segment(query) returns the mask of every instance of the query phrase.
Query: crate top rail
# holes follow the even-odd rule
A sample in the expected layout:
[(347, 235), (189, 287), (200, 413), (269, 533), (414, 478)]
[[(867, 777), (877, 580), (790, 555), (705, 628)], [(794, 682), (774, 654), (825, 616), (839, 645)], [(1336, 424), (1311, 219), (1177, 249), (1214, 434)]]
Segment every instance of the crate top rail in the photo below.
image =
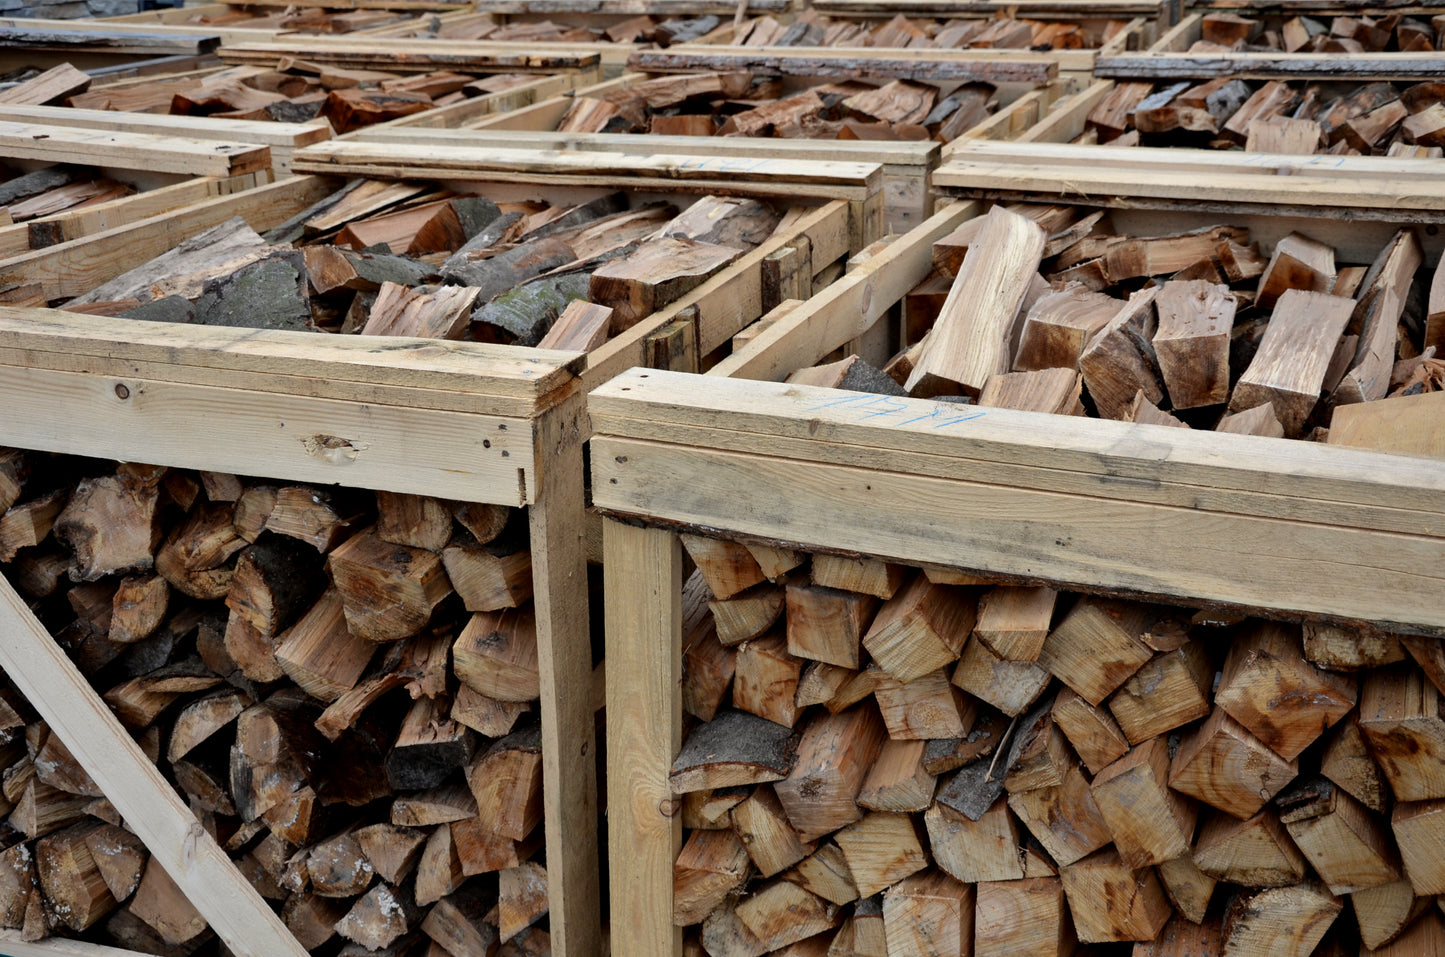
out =
[[(968, 406), (766, 382), (635, 369), (592, 392), (594, 502), (603, 512), (665, 525), (723, 527), (757, 540), (947, 565), (1079, 588), (1187, 599), (1264, 613), (1312, 616), (1445, 637), (1445, 617), (1437, 600), (1445, 586), (1438, 560), (1445, 526), (1445, 474), (1434, 460), (1304, 443)], [(742, 507), (735, 500), (738, 488), (768, 488)], [(927, 510), (881, 504), (931, 502)]]
[(1141, 153), (1138, 148), (971, 140), (959, 145), (934, 175), (934, 184), (945, 192), (1016, 196), (1056, 196), (1068, 201), (1167, 208), (1237, 208), (1243, 203), (1262, 211), (1274, 206), (1342, 220), (1395, 218), (1408, 209), (1423, 222), (1445, 221), (1445, 182), (1439, 175), (1439, 161), (1429, 159), (1276, 154), (1155, 149)]

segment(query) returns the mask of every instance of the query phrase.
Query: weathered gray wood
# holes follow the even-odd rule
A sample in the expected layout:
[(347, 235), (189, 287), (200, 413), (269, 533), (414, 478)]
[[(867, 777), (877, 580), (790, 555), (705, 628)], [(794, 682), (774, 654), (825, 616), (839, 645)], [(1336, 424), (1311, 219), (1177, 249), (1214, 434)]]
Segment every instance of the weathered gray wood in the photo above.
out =
[(1363, 56), (1241, 52), (1201, 54), (1159, 52), (1100, 57), (1095, 64), (1094, 75), (1099, 78), (1138, 80), (1199, 79), (1226, 76), (1265, 78), (1378, 80), (1391, 79), (1428, 80), (1440, 76), (1441, 62), (1438, 54), (1372, 53)]

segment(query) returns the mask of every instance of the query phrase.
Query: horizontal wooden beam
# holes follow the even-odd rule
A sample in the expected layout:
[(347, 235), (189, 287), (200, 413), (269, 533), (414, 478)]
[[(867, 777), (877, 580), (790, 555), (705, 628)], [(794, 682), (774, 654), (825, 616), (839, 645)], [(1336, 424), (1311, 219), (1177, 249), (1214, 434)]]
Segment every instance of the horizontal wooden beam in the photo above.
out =
[(634, 52), (628, 59), (628, 69), (645, 72), (670, 73), (705, 71), (774, 73), (783, 75), (852, 78), (873, 77), (941, 82), (945, 81), (1044, 84), (1057, 77), (1058, 63), (1048, 55), (1006, 50), (924, 51), (902, 55), (897, 51), (846, 50), (831, 53), (811, 48), (768, 47), (747, 49), (679, 45), (662, 51), (646, 50)]
[(34, 942), (23, 941), (19, 931), (0, 930), (0, 952), (9, 957), (142, 957), (141, 953), (92, 943), (61, 938), (50, 938)]
[(672, 189), (704, 184), (708, 190), (735, 193), (863, 199), (881, 189), (881, 168), (875, 164), (737, 157), (699, 157), (658, 154), (587, 154), (519, 149), (479, 149), (428, 144), (371, 143), (333, 140), (297, 151), (292, 166), (298, 172), (338, 175), (577, 185), (592, 185), (611, 188), (666, 185)]
[(1238, 76), (1251, 78), (1379, 80), (1431, 80), (1442, 75), (1441, 57), (1437, 54), (1395, 53), (1342, 54), (1229, 52), (1204, 54), (1172, 52), (1153, 52), (1097, 58), (1094, 74), (1100, 78), (1139, 80), (1199, 79), (1226, 76)]
[(164, 323), (78, 314), (56, 310), (0, 307), (0, 363), (61, 372), (92, 372), (105, 377), (124, 377), (127, 372), (142, 371), (147, 379), (178, 384), (200, 384), (283, 396), (295, 392), (329, 400), (405, 404), (420, 410), (461, 411), (522, 418), (551, 403), (583, 366), (581, 354), (512, 346), (402, 337), (363, 337)]
[[(523, 149), (642, 154), (658, 153), (681, 156), (746, 157), (789, 160), (816, 160), (819, 154), (817, 140), (743, 137), (711, 137), (647, 134), (582, 133), (507, 129), (420, 129), (405, 125), (381, 130), (360, 130), (351, 137), (352, 141), (416, 146), (445, 145), (492, 151), (500, 149)], [(929, 167), (936, 165), (942, 146), (935, 141), (830, 141), (826, 151), (829, 161)]]
[(201, 140), (295, 148), (330, 139), (332, 132), (329, 122), (323, 118), (300, 123), (283, 123), (198, 116), (122, 112), (51, 106), (6, 105), (3, 112), (7, 120), (56, 127), (148, 134)]
[[(653, 521), (693, 525), (809, 547), (871, 554), (899, 561), (932, 562), (1019, 579), (1244, 608), (1258, 613), (1373, 622), (1387, 629), (1444, 636), (1445, 475), (1437, 462), (1311, 444), (859, 394), (791, 385), (634, 370), (591, 393), (593, 502), (607, 513)], [(738, 508), (737, 489), (766, 489)]]
[(1350, 218), (1370, 209), (1396, 219), (1409, 212), (1445, 212), (1445, 178), (1439, 177), (1438, 160), (1400, 158), (1281, 155), (1227, 151), (1128, 148), (1046, 143), (1018, 143), (974, 140), (958, 145), (945, 163), (934, 174), (934, 186), (947, 190), (993, 190), (1037, 194), (1102, 204), (1148, 196), (1184, 206), (1192, 204), (1271, 204), (1319, 208), (1322, 215)]
[(273, 64), (282, 57), (294, 57), (312, 62), (351, 68), (368, 68), (410, 73), (450, 70), (465, 72), (549, 72), (596, 67), (600, 61), (599, 53), (537, 52), (533, 45), (429, 40), (422, 42), (407, 38), (376, 37), (362, 38), (285, 37), (272, 42), (235, 44), (223, 47), (218, 54), (224, 62), (232, 64)]
[(31, 123), (0, 121), (0, 155), (9, 158), (205, 176), (233, 176), (268, 169), (271, 164), (270, 148), (260, 144), (241, 142), (217, 142), (174, 136), (36, 125)]
[(220, 38), (214, 34), (202, 35), (171, 33), (161, 30), (140, 31), (121, 29), (74, 29), (68, 25), (64, 28), (23, 25), (0, 26), (0, 49), (15, 50), (62, 50), (70, 52), (95, 52), (144, 56), (195, 55), (210, 53), (220, 47)]

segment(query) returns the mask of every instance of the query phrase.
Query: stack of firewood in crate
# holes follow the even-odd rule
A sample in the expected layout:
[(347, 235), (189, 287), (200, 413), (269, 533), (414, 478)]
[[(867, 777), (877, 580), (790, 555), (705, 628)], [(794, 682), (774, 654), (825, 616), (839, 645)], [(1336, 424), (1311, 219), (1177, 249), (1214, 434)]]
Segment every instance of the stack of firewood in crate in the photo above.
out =
[(1201, 19), (1201, 38), (1189, 47), (1189, 52), (1206, 53), (1234, 50), (1361, 54), (1375, 52), (1430, 52), (1439, 48), (1445, 32), (1445, 16), (1414, 13), (1397, 13), (1327, 16), (1298, 16), (1273, 22), (1260, 18), (1221, 12), (1204, 15)]
[(1387, 82), (1357, 84), (1346, 82), (1263, 81), (1224, 77), (1202, 82), (1121, 82), (1089, 113), (1084, 140), (1117, 146), (1142, 145), (1174, 145), (1271, 153), (1440, 157), (1445, 143), (1445, 83), (1427, 82), (1407, 85)]
[[(788, 381), (918, 397), (942, 397), (981, 405), (1266, 436), (1361, 444), (1380, 423), (1407, 414), (1394, 399), (1445, 390), (1445, 270), (1429, 271), (1415, 231), (1401, 228), (1369, 264), (1337, 262), (1335, 248), (1301, 233), (1290, 233), (1265, 252), (1245, 228), (1219, 224), (1163, 237), (1117, 234), (1106, 210), (1022, 204), (972, 219), (933, 245), (935, 274), (904, 298), (903, 331), (910, 344), (878, 373), (856, 356), (794, 373)], [(1422, 428), (1430, 406), (1409, 413)]]
[[(0, 571), (9, 579), (263, 897), (271, 901), (304, 947), (322, 954), (471, 956), (548, 954), (546, 870), (540, 855), (542, 802), (536, 637), (527, 532), (520, 510), (408, 496), (241, 480), (234, 476), (0, 450)], [(30, 938), (79, 935), (166, 957), (215, 952), (206, 924), (121, 820), (101, 789), (17, 694), (0, 694), (4, 747), (0, 923)]]
[[(766, 202), (707, 195), (681, 210), (670, 202), (636, 202), (626, 193), (611, 193), (581, 204), (527, 200), (503, 203), (417, 183), (355, 180), (262, 237), (237, 216), (61, 305), (67, 311), (160, 321), (351, 334), (456, 339), (578, 350), (592, 349), (703, 283), (769, 237), (784, 217)], [(27, 305), (46, 305), (43, 291), (37, 288)]]
[(659, 76), (594, 96), (578, 95), (557, 127), (559, 132), (648, 133), (697, 136), (740, 136), (852, 140), (933, 140), (948, 143), (998, 110), (997, 88), (987, 82), (936, 85), (899, 79), (880, 84), (849, 80), (823, 83), (786, 95), (781, 78), (739, 72)]
[(1277, 622), (985, 581), (963, 573), (683, 535), (697, 570), (684, 592), (683, 704), (690, 721), (670, 776), (687, 836), (674, 870), (674, 921), (711, 957), (1096, 954), (1185, 955), (1431, 954), (1445, 943), (1445, 924), (1433, 896), (1445, 891), (1438, 827), (1445, 790), (1445, 714), (1439, 709), (1445, 670), (1439, 641), (1315, 623)]
[(1061, 22), (1007, 17), (939, 20), (898, 15), (882, 23), (836, 19), (809, 9), (786, 25), (770, 17), (761, 17), (739, 28), (733, 43), (753, 47), (864, 47), (927, 50), (972, 49), (1081, 49), (1102, 46), (1128, 25), (1126, 21), (1106, 20), (1097, 25), (1074, 22)]

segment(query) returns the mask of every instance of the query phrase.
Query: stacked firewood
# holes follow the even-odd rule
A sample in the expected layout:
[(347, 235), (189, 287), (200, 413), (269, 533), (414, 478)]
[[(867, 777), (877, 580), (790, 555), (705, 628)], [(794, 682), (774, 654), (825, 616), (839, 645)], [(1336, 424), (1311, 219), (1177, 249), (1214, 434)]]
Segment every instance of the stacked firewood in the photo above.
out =
[(1373, 155), (1440, 157), (1445, 146), (1445, 83), (1427, 82), (1410, 85), (1381, 82), (1359, 84), (1272, 80), (1263, 81), (1224, 77), (1202, 82), (1121, 82), (1088, 114), (1086, 131), (1080, 141), (1117, 145), (1172, 145), (1294, 154)]
[(925, 49), (931, 50), (974, 49), (1057, 50), (1098, 48), (1127, 25), (1125, 21), (1107, 20), (1099, 24), (1016, 19), (1002, 15), (992, 19), (952, 19), (944, 21), (898, 15), (882, 23), (831, 18), (810, 8), (786, 25), (770, 17), (760, 17), (741, 28), (733, 42), (749, 47), (857, 47)]
[[(526, 523), (520, 509), (244, 480), (236, 476), (0, 450), (0, 571), (15, 586), (122, 722), (307, 949), (342, 955), (403, 955), (435, 941), (429, 954), (467, 957), (547, 954), (545, 863), (540, 859), (542, 807), (536, 637)], [(3, 739), (0, 923), (30, 938), (77, 934), (164, 957), (216, 952), (206, 925), (56, 736), (14, 694), (0, 694), (0, 735)]]
[(1302, 233), (1290, 233), (1264, 252), (1245, 228), (1221, 225), (1163, 237), (1116, 235), (1106, 211), (1064, 206), (996, 206), (933, 245), (934, 275), (904, 297), (903, 332), (911, 343), (878, 373), (856, 356), (794, 373), (789, 381), (918, 397), (944, 397), (980, 405), (1268, 436), (1357, 444), (1357, 435), (1405, 410), (1394, 398), (1439, 392), (1445, 382), (1445, 270), (1424, 268), (1422, 247), (1414, 231), (1402, 228), (1368, 265), (1337, 263), (1335, 249)]
[(849, 81), (823, 83), (786, 96), (780, 79), (745, 72), (658, 76), (595, 96), (576, 96), (557, 129), (566, 132), (650, 133), (704, 136), (744, 136), (860, 140), (935, 140), (948, 143), (998, 110), (994, 87), (984, 82), (949, 87), (903, 80), (880, 83)]
[(1445, 890), (1445, 858), (1439, 853), (1445, 792), (1445, 658), (1440, 641), (1311, 623), (1284, 623), (985, 581), (962, 572), (683, 535), (697, 570), (684, 592), (683, 704), (689, 719), (670, 781), (679, 798), (686, 840), (674, 867), (674, 922), (711, 957), (882, 957), (971, 954), (980, 957), (1129, 953), (1139, 956), (1439, 954), (1445, 926), (1433, 896)]
[(1432, 16), (1428, 21), (1417, 16), (1397, 13), (1320, 18), (1306, 17), (1258, 19), (1227, 13), (1213, 13), (1201, 17), (1201, 39), (1192, 45), (1189, 52), (1254, 51), (1282, 51), (1292, 53), (1430, 52), (1445, 46), (1445, 16)]
[(61, 306), (65, 310), (161, 321), (480, 341), (581, 350), (592, 349), (703, 283), (767, 238), (783, 218), (768, 205), (754, 200), (705, 196), (683, 210), (664, 202), (633, 205), (627, 194), (615, 193), (578, 205), (525, 201), (499, 203), (418, 184), (358, 179), (262, 238), (237, 217)]
[(32, 219), (100, 203), (136, 193), (133, 185), (117, 181), (92, 168), (58, 165), (30, 172), (20, 172), (0, 167), (0, 224), (25, 222)]
[(329, 120), (338, 134), (493, 93), (536, 79), (532, 75), (499, 73), (487, 75), (439, 71), (404, 74), (378, 70), (350, 69), (289, 59), (272, 68), (242, 66), (217, 71), (206, 75), (148, 78), (146, 82), (101, 86), (65, 99), (65, 105), (79, 108), (302, 123), (322, 116)]

